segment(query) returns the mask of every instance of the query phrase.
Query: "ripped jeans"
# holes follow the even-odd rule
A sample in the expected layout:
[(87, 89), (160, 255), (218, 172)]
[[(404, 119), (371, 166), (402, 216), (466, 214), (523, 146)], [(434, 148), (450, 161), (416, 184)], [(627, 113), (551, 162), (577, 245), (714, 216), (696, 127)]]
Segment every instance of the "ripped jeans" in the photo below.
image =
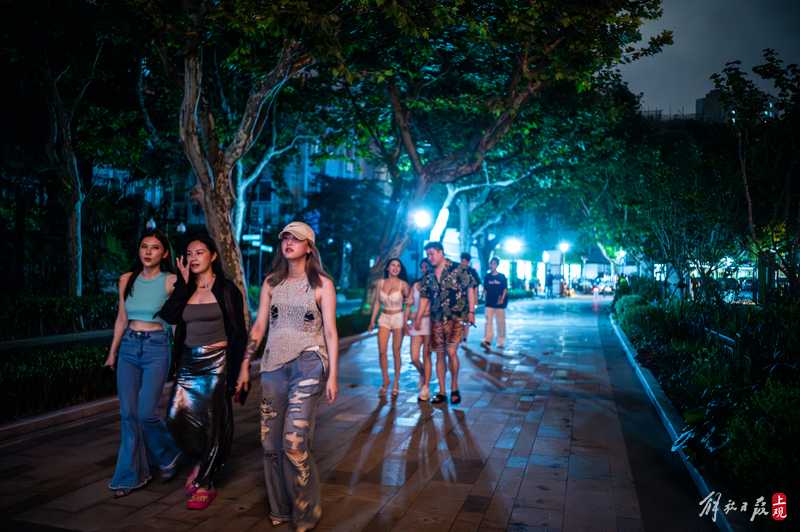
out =
[(261, 435), (265, 480), (271, 520), (294, 521), (296, 526), (314, 527), (321, 517), (320, 481), (312, 452), (312, 443), (317, 405), (325, 388), (327, 375), (319, 353), (307, 351), (277, 370), (261, 373), (262, 396), (261, 409)]

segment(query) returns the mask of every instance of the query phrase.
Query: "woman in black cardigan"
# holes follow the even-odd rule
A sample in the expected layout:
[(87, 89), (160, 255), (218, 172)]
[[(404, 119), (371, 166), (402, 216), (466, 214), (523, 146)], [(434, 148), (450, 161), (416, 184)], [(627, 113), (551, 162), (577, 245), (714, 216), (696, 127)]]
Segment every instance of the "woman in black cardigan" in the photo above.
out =
[(167, 424), (180, 448), (192, 461), (193, 467), (185, 486), (188, 497), (187, 509), (206, 509), (216, 496), (214, 481), (230, 451), (233, 435), (232, 396), (237, 393), (246, 392), (249, 386), (249, 361), (244, 356), (246, 337), (242, 293), (233, 282), (225, 278), (215, 243), (205, 235), (192, 240), (187, 247), (186, 257), (179, 258), (178, 267), (180, 271), (172, 294), (163, 307), (159, 315), (168, 323), (176, 325), (174, 352), (178, 365), (175, 385), (170, 402)]

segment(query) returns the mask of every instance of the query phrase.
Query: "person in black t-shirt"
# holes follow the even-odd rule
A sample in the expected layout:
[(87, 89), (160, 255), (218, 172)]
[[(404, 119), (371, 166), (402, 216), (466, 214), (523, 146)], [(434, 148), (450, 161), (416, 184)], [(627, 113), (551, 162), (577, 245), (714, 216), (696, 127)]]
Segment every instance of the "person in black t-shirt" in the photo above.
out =
[[(478, 287), (481, 283), (480, 277), (478, 273), (471, 265), (471, 254), (465, 252), (460, 255), (461, 261), (461, 265), (465, 267), (474, 281), (474, 288), (469, 289), (473, 292), (475, 302), (478, 300)], [(462, 343), (466, 343), (468, 338), (469, 330), (471, 328), (471, 324), (465, 324), (461, 341)]]
[(506, 277), (497, 271), (499, 260), (496, 256), (490, 260), (490, 272), (484, 278), (484, 288), (486, 307), (486, 320), (484, 340), (481, 342), (481, 346), (487, 349), (491, 347), (493, 336), (493, 321), (495, 321), (497, 326), (497, 347), (500, 349), (504, 348), (506, 331), (505, 316), (505, 308), (507, 307), (508, 285)]

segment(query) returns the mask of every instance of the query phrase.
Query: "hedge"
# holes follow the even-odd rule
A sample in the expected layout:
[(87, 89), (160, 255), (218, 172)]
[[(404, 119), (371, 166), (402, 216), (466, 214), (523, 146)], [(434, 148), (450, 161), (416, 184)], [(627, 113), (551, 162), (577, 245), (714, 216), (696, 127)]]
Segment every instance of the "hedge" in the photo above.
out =
[(107, 329), (112, 328), (116, 318), (118, 297), (114, 293), (79, 297), (22, 297), (4, 305), (0, 311), (0, 340), (6, 340)]
[(107, 346), (89, 346), (81, 344), (73, 347), (64, 347), (32, 350), (0, 355), (0, 388), (3, 400), (0, 406), (0, 422), (7, 422), (19, 417), (29, 416), (104, 397), (115, 394), (115, 373), (102, 365), (107, 355)]

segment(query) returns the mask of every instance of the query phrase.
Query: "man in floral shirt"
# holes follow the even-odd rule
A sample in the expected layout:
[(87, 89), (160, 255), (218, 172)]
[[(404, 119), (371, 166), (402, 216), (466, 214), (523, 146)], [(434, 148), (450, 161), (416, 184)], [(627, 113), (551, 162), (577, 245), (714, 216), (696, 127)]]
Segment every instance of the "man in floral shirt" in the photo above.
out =
[(446, 402), (446, 359), (449, 359), (449, 367), (451, 375), (451, 404), (458, 404), (461, 400), (458, 384), (458, 375), (460, 366), (457, 349), (462, 335), (464, 322), (475, 325), (475, 288), (477, 284), (466, 268), (445, 258), (442, 245), (438, 242), (430, 242), (425, 247), (426, 255), (434, 269), (423, 277), (420, 291), (421, 298), (414, 325), (418, 329), (425, 314), (430, 310), (431, 332), (431, 350), (437, 353), (436, 370), (440, 390), (431, 400), (432, 404)]

